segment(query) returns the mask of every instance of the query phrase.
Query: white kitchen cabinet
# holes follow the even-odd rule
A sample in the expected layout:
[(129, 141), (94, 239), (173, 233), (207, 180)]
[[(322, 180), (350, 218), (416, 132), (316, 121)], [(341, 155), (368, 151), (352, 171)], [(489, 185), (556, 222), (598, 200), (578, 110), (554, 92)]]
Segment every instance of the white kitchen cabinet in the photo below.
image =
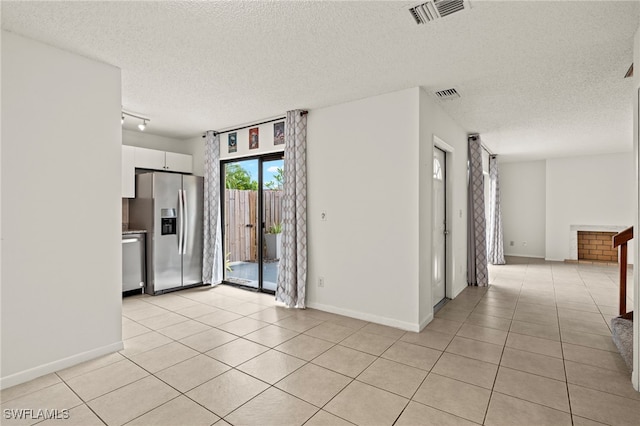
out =
[(186, 173), (192, 173), (193, 169), (193, 162), (192, 155), (183, 154), (171, 152), (165, 152), (165, 164), (166, 170), (179, 172)]
[(150, 169), (165, 170), (165, 152), (163, 151), (137, 147), (135, 147), (135, 167), (138, 168)]
[(122, 198), (135, 198), (135, 147), (123, 145), (122, 148), (122, 170), (121, 168), (122, 178), (121, 182), (122, 190)]
[(135, 167), (138, 168), (169, 171), (185, 173), (192, 173), (193, 168), (192, 161), (193, 163), (192, 155), (161, 151), (145, 148), (135, 147)]

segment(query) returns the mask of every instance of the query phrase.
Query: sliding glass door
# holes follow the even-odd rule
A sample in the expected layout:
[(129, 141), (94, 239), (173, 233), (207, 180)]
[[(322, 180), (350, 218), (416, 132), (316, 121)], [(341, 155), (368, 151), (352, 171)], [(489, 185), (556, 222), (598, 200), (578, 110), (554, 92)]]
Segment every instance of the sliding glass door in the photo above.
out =
[(227, 161), (222, 163), (223, 191), (223, 249), (225, 256), (225, 268), (224, 281), (228, 283), (270, 292), (275, 292), (281, 245), (281, 233), (282, 179), (284, 161), (281, 154), (253, 158)]

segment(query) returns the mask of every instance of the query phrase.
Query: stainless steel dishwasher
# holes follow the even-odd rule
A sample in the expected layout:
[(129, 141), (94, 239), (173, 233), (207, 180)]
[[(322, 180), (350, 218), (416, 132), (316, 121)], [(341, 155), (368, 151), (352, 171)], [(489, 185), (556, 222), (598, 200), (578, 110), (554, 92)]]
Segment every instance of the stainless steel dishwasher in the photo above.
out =
[(144, 289), (145, 281), (145, 233), (123, 233), (122, 238), (122, 291), (125, 292), (133, 290)]

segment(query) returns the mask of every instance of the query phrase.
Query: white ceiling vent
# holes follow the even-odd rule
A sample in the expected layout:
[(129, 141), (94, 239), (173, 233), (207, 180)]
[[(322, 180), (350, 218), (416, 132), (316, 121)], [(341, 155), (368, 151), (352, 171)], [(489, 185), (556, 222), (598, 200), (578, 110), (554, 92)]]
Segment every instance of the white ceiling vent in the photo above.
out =
[(423, 24), (452, 14), (470, 8), (468, 2), (464, 0), (432, 0), (416, 6), (409, 9), (417, 24)]
[(451, 100), (455, 99), (460, 98), (460, 95), (455, 88), (450, 88), (452, 89), (447, 89), (439, 91), (434, 92), (435, 96), (440, 100)]

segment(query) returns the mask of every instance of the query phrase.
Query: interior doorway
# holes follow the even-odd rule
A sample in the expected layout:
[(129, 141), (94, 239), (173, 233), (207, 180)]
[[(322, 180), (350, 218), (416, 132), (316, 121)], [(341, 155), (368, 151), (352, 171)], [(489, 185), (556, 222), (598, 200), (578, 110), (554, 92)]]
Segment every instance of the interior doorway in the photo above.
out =
[(446, 243), (448, 232), (447, 226), (446, 193), (446, 151), (434, 146), (433, 153), (433, 189), (432, 193), (433, 203), (432, 239), (433, 243), (432, 250), (432, 269), (433, 273), (432, 282), (432, 297), (433, 305), (435, 306), (442, 302), (446, 296), (446, 271), (447, 267), (446, 256)]
[(221, 172), (222, 176), (222, 216), (223, 250), (225, 256), (224, 283), (255, 289), (270, 293), (275, 292), (281, 248), (283, 180), (284, 161), (282, 152), (256, 157), (230, 160), (222, 162)]

